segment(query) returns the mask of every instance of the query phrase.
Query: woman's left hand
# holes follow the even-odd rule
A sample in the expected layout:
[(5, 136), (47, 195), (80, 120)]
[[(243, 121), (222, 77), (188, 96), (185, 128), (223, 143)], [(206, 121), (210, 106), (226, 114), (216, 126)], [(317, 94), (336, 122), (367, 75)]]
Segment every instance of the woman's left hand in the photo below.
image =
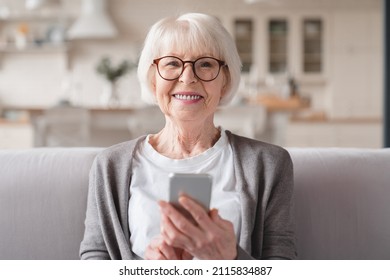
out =
[(183, 208), (187, 210), (192, 216), (196, 224), (186, 218), (174, 207), (169, 203), (162, 201), (159, 202), (162, 216), (161, 225), (161, 235), (167, 244), (174, 247), (181, 248), (189, 253), (193, 256), (199, 259), (235, 259), (237, 255), (236, 240), (233, 225), (230, 221), (225, 220), (220, 217), (217, 209), (212, 209), (208, 214), (200, 205), (190, 198), (182, 196), (179, 201)]

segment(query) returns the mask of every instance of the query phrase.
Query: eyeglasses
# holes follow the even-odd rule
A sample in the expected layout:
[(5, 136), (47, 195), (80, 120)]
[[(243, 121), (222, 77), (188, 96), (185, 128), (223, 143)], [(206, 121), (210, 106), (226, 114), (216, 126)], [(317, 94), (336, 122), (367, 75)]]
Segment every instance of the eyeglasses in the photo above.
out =
[(177, 57), (173, 56), (166, 56), (153, 60), (153, 63), (157, 65), (158, 72), (161, 77), (166, 80), (170, 81), (178, 79), (184, 71), (184, 66), (187, 62), (192, 64), (192, 69), (196, 77), (201, 80), (206, 82), (211, 81), (217, 78), (219, 74), (221, 67), (226, 66), (225, 62), (211, 57), (201, 57), (193, 61), (184, 61)]

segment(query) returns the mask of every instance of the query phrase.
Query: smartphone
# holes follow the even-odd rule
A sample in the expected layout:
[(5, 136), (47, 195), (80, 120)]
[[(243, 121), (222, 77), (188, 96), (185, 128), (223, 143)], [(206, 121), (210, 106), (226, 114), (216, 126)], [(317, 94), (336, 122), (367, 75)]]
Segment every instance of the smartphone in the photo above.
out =
[(169, 202), (178, 208), (184, 211), (178, 202), (178, 200), (181, 195), (185, 195), (193, 199), (201, 205), (208, 211), (210, 206), (211, 193), (212, 181), (212, 177), (208, 174), (199, 174), (177, 173), (171, 173), (169, 176), (170, 187), (169, 192)]

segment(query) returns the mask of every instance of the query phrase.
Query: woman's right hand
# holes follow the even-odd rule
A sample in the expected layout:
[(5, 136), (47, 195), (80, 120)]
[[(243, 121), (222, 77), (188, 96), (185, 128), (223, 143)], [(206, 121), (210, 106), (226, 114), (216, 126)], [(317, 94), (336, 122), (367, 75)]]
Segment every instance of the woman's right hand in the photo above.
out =
[(148, 260), (187, 260), (192, 259), (192, 256), (186, 252), (185, 253), (182, 249), (176, 248), (175, 248), (167, 244), (163, 239), (161, 235), (160, 235), (152, 239), (145, 252), (145, 259)]

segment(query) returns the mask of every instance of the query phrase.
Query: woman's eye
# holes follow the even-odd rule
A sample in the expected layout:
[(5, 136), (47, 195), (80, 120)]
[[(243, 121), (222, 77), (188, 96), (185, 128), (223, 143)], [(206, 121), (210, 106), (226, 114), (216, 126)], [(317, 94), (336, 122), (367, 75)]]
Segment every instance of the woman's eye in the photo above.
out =
[(165, 67), (180, 67), (180, 62), (176, 61), (169, 61), (163, 65), (167, 66)]
[(216, 63), (212, 61), (208, 60), (201, 60), (199, 61), (198, 62), (198, 67), (205, 69), (208, 69), (216, 67)]
[(201, 67), (207, 68), (212, 67), (212, 64), (208, 62), (203, 62), (201, 65)]

